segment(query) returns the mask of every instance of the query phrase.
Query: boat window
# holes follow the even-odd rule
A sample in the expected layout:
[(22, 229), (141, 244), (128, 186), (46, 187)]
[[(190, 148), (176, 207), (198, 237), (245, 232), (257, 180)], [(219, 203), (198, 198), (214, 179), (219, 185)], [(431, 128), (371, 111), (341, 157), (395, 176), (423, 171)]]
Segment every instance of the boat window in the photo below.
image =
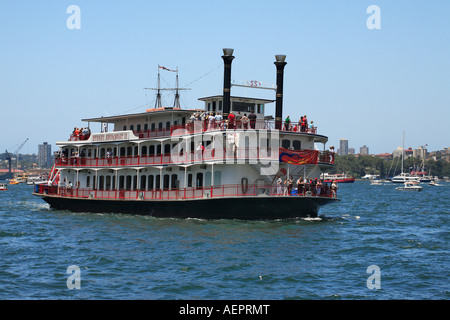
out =
[(130, 145), (127, 149), (127, 157), (131, 157), (132, 155), (132, 148)]
[(156, 127), (156, 124), (155, 123), (151, 123), (151, 131), (155, 131)]
[(147, 156), (147, 146), (142, 146), (141, 153), (142, 156)]
[(221, 171), (214, 171), (214, 186), (220, 186), (221, 184)]
[(148, 123), (144, 124), (144, 131), (148, 131), (148, 124), (146, 124)]
[(134, 175), (132, 180), (133, 182), (133, 190), (136, 190), (137, 188), (137, 175)]
[(120, 150), (120, 156), (123, 157), (126, 155), (125, 149), (126, 151), (125, 147), (121, 147)]
[(140, 190), (145, 190), (146, 188), (147, 177), (144, 175), (141, 176), (140, 186)]
[(137, 131), (141, 131), (141, 126), (139, 123), (137, 126)]
[(207, 187), (211, 186), (211, 171), (210, 173), (209, 171), (205, 173), (205, 187)]
[(154, 177), (153, 175), (149, 175), (148, 178), (148, 190), (153, 190), (154, 186)]
[(163, 129), (163, 124), (164, 123), (160, 122), (158, 124), (158, 129)]
[(130, 125), (130, 130), (134, 131), (132, 130), (134, 130), (134, 125)]
[(155, 147), (154, 145), (150, 145), (149, 148), (149, 154), (150, 156), (154, 156), (155, 154)]
[(162, 177), (158, 174), (157, 176), (156, 174), (155, 181), (155, 188), (156, 190), (160, 190), (160, 181), (161, 183), (160, 177)]
[(257, 114), (258, 113), (264, 113), (264, 104), (258, 104)]
[(171, 145), (169, 144), (165, 144), (164, 147), (164, 154), (167, 155), (171, 153)]
[(106, 190), (110, 190), (111, 188), (111, 176), (107, 175), (109, 176), (106, 176), (105, 189)]
[(112, 190), (116, 190), (116, 178), (114, 177), (112, 177)]
[(221, 101), (219, 101), (219, 105), (218, 110), (221, 111), (222, 111), (222, 106), (223, 102)]
[(188, 187), (192, 187), (193, 174), (192, 176), (192, 174), (188, 174), (188, 180), (187, 185)]
[(127, 130), (127, 126), (125, 124), (123, 127), (123, 131), (126, 131)]
[(124, 176), (122, 175), (120, 176), (119, 177), (119, 189), (122, 190), (124, 189)]
[(131, 190), (132, 184), (132, 176), (128, 175), (127, 177), (126, 175), (126, 190)]
[(232, 109), (233, 111), (248, 112), (252, 112), (253, 108), (254, 108), (254, 104), (253, 103), (239, 102), (233, 102), (233, 106)]
[(166, 124), (166, 129), (170, 129), (170, 121), (167, 121)]
[(294, 150), (301, 150), (301, 141), (298, 140), (294, 140), (293, 142), (293, 146)]
[(138, 156), (139, 154), (139, 150), (138, 146), (135, 146), (134, 148), (134, 152), (133, 156)]
[(168, 174), (165, 174), (163, 178), (163, 189), (165, 190), (169, 189), (170, 177)]
[(171, 190), (173, 190), (178, 189), (178, 185), (177, 174), (172, 174), (171, 179)]
[(289, 149), (290, 145), (290, 140), (286, 139), (283, 139), (282, 142), (282, 148)]
[(196, 188), (202, 188), (203, 186), (203, 173), (199, 172), (198, 174), (197, 172), (196, 179)]
[(87, 176), (86, 179), (86, 187), (89, 188), (90, 186), (90, 176)]
[(161, 146), (162, 145), (158, 144), (156, 150), (156, 155), (159, 156), (161, 155)]

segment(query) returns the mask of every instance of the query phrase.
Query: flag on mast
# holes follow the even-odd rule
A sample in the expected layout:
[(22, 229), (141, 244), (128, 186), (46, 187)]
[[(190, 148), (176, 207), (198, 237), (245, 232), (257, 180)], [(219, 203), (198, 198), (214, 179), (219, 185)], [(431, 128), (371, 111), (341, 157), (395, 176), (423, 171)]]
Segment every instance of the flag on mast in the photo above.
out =
[(159, 66), (159, 68), (167, 71), (176, 72), (176, 70), (172, 70), (167, 68), (163, 66)]

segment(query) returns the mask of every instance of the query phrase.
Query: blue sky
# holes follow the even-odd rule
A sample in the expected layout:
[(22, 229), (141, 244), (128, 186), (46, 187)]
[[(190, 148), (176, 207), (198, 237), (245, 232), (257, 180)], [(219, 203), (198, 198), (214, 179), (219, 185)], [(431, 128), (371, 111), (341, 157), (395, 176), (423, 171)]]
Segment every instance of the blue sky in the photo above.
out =
[[(405, 130), (405, 147), (416, 147), (427, 144), (429, 152), (450, 146), (450, 0), (422, 1), (379, 0), (255, 1), (251, 0), (133, 1), (80, 0), (12, 1), (1, 0), (0, 5), (0, 105), (1, 111), (0, 152), (15, 150), (26, 138), (30, 139), (20, 153), (37, 153), (37, 145), (47, 140), (55, 149), (55, 142), (67, 139), (74, 126), (84, 126), (83, 118), (142, 112), (154, 101), (154, 94), (142, 88), (156, 86), (157, 64), (172, 68), (179, 67), (181, 86), (189, 84), (190, 91), (184, 92), (181, 100), (184, 108), (203, 107), (198, 98), (221, 93), (223, 77), (222, 48), (235, 48), (232, 75), (233, 80), (256, 80), (275, 84), (274, 54), (286, 54), (284, 101), (284, 115), (296, 119), (304, 113), (317, 124), (319, 133), (329, 136), (329, 145), (339, 146), (339, 138), (347, 138), (358, 153), (360, 146), (367, 145), (371, 153), (393, 152), (402, 142), (402, 135)], [(66, 25), (69, 5), (78, 5), (81, 11), (81, 30), (69, 30)], [(365, 10), (371, 5), (378, 5), (381, 11), (381, 30), (369, 30), (365, 21), (371, 16)], [(231, 94), (275, 98), (272, 91), (233, 89)], [(164, 86), (174, 85), (174, 74), (166, 72), (162, 74)], [(275, 104), (271, 104), (266, 113), (274, 114)], [(98, 131), (101, 126), (93, 124), (93, 130)], [(164, 101), (171, 106), (171, 96)]]

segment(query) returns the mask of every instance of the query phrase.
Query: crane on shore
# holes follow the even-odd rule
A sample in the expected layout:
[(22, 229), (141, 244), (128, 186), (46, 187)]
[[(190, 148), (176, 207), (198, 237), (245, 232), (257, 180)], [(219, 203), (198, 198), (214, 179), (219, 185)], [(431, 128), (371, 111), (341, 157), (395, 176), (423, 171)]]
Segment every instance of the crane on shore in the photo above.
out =
[(25, 144), (29, 139), (28, 137), (16, 150), (14, 153), (16, 156), (16, 169), (18, 169), (18, 161), (19, 163), (18, 156), (18, 152), (22, 149)]

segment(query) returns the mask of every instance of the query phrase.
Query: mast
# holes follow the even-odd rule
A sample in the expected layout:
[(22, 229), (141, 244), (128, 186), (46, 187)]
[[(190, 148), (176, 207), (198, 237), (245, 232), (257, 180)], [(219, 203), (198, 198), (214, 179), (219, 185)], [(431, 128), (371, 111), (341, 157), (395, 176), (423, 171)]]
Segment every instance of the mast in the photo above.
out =
[(180, 88), (179, 87), (178, 67), (176, 69), (176, 83), (175, 94), (174, 103), (173, 107), (176, 108), (180, 108), (180, 102), (179, 97), (180, 99), (179, 92)]
[(160, 67), (158, 64), (158, 70), (157, 87), (157, 95), (155, 103), (155, 108), (159, 108), (162, 107), (161, 100), (161, 95), (160, 90), (161, 92), (160, 83)]
[(404, 138), (405, 134), (403, 130), (403, 135), (402, 150), (401, 165), (401, 173), (403, 176), (404, 171), (403, 173), (403, 169), (404, 153)]
[[(155, 90), (157, 91), (155, 104), (155, 109), (160, 108), (162, 107), (161, 96), (161, 91), (175, 91), (175, 97), (174, 101), (173, 108), (180, 108), (180, 96), (179, 91), (182, 90), (191, 90), (188, 88), (180, 88), (179, 85), (178, 67), (174, 70), (169, 69), (163, 66), (158, 65), (158, 69), (157, 88), (145, 88), (143, 89), (150, 90)], [(161, 69), (172, 72), (176, 72), (176, 87), (174, 88), (161, 88), (160, 81), (160, 69)]]

